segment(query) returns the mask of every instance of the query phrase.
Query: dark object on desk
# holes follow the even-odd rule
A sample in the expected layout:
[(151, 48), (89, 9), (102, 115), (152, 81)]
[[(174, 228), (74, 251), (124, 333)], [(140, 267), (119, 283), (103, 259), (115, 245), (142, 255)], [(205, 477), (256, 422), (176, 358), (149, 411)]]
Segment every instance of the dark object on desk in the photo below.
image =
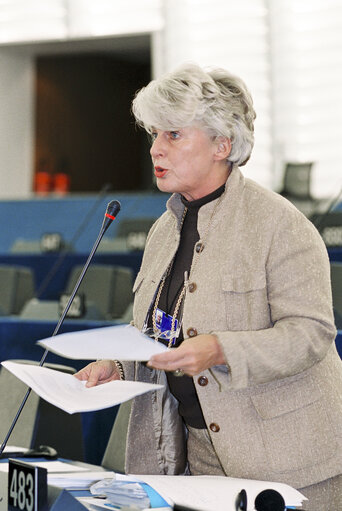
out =
[(255, 511), (285, 511), (285, 503), (284, 499), (280, 493), (275, 490), (270, 489), (266, 489), (258, 494), (255, 500)]
[(40, 458), (57, 459), (58, 455), (57, 451), (52, 447), (45, 445), (41, 445), (35, 449), (24, 450), (26, 451), (21, 450), (10, 452), (5, 452), (1, 453), (0, 457), (1, 459), (14, 458)]
[(31, 449), (26, 452), (23, 457), (28, 458), (40, 458), (42, 457), (50, 459), (57, 459), (58, 455), (57, 451), (52, 447), (47, 445), (40, 445), (35, 449)]
[(247, 494), (245, 490), (243, 488), (239, 493), (236, 498), (235, 505), (235, 510), (238, 511), (247, 511)]
[[(286, 511), (285, 501), (281, 494), (275, 490), (271, 489), (266, 489), (259, 493), (255, 499), (255, 511)], [(246, 490), (242, 489), (237, 496), (235, 503), (235, 511), (247, 511), (247, 495)]]

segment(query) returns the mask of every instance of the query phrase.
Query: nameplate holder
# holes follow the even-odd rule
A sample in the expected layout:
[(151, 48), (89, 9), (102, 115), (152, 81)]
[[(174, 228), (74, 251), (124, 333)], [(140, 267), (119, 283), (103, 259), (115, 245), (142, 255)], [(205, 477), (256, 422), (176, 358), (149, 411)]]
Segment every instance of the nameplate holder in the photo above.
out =
[(40, 247), (42, 252), (46, 252), (48, 253), (55, 252), (59, 252), (63, 250), (65, 246), (65, 244), (62, 235), (59, 233), (44, 233), (41, 238), (40, 241)]
[(328, 248), (338, 247), (342, 247), (342, 225), (338, 225), (334, 226), (325, 226), (323, 230), (322, 231), (321, 235), (325, 243)]
[[(76, 294), (71, 304), (67, 314), (67, 318), (71, 318), (75, 319), (84, 317), (86, 310), (86, 301), (84, 293)], [(71, 296), (67, 294), (61, 294), (59, 301), (59, 315), (63, 312)]]
[(143, 231), (139, 232), (131, 232), (127, 234), (126, 241), (127, 249), (131, 251), (140, 251), (144, 250), (146, 242), (147, 237), (147, 233)]
[(47, 469), (17, 460), (9, 459), (8, 484), (8, 511), (47, 511), (48, 506), (47, 493)]

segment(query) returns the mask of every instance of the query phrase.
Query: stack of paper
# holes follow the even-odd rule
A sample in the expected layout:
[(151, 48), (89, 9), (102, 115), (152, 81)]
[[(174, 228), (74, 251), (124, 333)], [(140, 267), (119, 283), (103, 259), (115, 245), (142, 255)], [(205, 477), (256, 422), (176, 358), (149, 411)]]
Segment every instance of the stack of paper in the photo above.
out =
[(247, 511), (254, 511), (254, 504), (256, 496), (265, 489), (272, 489), (278, 491), (284, 499), (287, 507), (300, 507), (306, 499), (299, 491), (285, 484), (281, 483), (251, 480), (241, 479), (219, 476), (169, 476), (147, 475), (127, 475), (116, 474), (116, 479), (120, 480), (141, 481), (148, 484), (163, 497), (166, 501), (183, 506), (202, 511), (235, 511), (235, 501), (237, 496), (242, 489), (246, 489), (248, 504)]

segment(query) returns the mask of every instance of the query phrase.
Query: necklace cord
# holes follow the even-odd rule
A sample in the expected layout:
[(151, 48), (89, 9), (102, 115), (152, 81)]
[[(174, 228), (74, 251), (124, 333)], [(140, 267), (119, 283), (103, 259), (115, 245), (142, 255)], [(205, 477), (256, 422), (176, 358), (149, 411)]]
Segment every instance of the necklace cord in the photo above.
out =
[[(188, 272), (185, 272), (185, 277), (183, 286), (178, 298), (172, 317), (170, 336), (168, 344), (168, 348), (172, 347), (174, 336), (175, 338), (175, 325), (179, 310), (185, 297), (187, 288), (189, 284)], [(152, 318), (152, 322), (154, 335), (156, 342), (158, 339), (158, 333), (159, 335), (163, 332), (156, 326), (156, 314), (161, 294), (165, 284), (165, 282), (170, 273), (175, 257), (174, 257), (170, 263), (165, 273), (160, 282), (153, 309)], [(223, 193), (217, 201), (214, 207), (204, 234), (196, 243), (196, 244), (201, 242), (203, 247), (206, 240), (216, 211), (223, 198)], [(192, 275), (199, 259), (199, 253), (196, 253), (191, 265), (189, 275)], [(182, 229), (185, 217), (187, 213), (187, 209), (185, 206), (183, 213), (180, 226), (180, 232)]]

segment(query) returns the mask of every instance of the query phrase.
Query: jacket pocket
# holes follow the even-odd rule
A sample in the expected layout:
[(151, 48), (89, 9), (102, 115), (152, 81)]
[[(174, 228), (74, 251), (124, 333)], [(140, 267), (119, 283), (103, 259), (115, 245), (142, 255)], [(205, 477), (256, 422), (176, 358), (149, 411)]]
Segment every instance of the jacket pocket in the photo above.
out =
[(251, 396), (252, 402), (257, 414), (269, 466), (274, 472), (282, 473), (312, 467), (319, 464), (333, 456), (336, 448), (336, 442), (330, 426), (330, 421), (318, 387), (314, 383), (311, 378), (308, 376), (289, 384), (281, 385), (275, 389)]
[(231, 274), (227, 272), (228, 273), (222, 273), (222, 289), (227, 292), (240, 294), (243, 293), (248, 293), (266, 288), (266, 276), (264, 272), (257, 272), (245, 273), (238, 275)]
[(222, 290), (225, 305), (228, 329), (233, 331), (242, 330), (259, 330), (265, 328), (269, 328), (271, 325), (270, 312), (267, 295), (266, 273), (262, 271), (256, 272), (251, 271), (243, 273), (239, 275), (229, 273), (229, 269), (221, 274)]

